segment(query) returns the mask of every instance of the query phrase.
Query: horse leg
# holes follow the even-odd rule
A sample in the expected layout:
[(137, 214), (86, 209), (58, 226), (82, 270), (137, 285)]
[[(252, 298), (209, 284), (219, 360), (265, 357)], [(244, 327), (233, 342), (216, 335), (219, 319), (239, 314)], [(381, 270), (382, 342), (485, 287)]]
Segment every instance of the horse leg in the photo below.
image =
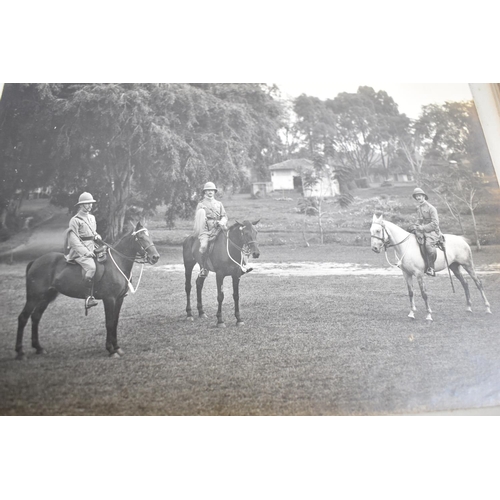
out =
[(484, 292), (484, 291), (481, 280), (478, 277), (472, 264), (462, 264), (462, 265), (473, 280), (479, 290), (485, 305), (486, 309), (486, 313), (491, 314), (490, 304), (489, 303)]
[(26, 356), (23, 350), (23, 337), (24, 329), (32, 313), (36, 306), (36, 303), (32, 299), (28, 299), (21, 313), (18, 317), (18, 328), (17, 333), (16, 344), (15, 349), (17, 353), (16, 358), (18, 360), (23, 360)]
[(466, 299), (466, 311), (472, 313), (472, 305), (470, 295), (469, 287), (462, 273), (460, 267), (460, 263), (454, 262), (448, 266), (460, 282), (464, 290)]
[(199, 275), (196, 281), (197, 295), (197, 305), (198, 313), (200, 318), (206, 318), (206, 315), (203, 309), (202, 300), (202, 292), (205, 279), (205, 277), (201, 277)]
[(57, 297), (58, 293), (55, 289), (49, 289), (45, 295), (42, 301), (37, 304), (31, 315), (32, 327), (32, 347), (36, 349), (36, 354), (45, 354), (46, 352), (39, 342), (38, 329), (39, 323), (43, 314), (50, 303)]
[(409, 318), (414, 319), (415, 319), (415, 315), (414, 314), (416, 310), (415, 300), (414, 299), (413, 282), (413, 278), (412, 274), (404, 272), (403, 270), (403, 274), (407, 285), (409, 298), (410, 302), (410, 311), (408, 315)]
[(234, 308), (236, 320), (236, 326), (244, 326), (244, 322), (241, 319), (239, 309), (239, 290), (240, 276), (232, 274), (233, 293), (234, 307)]
[(193, 321), (190, 297), (192, 285), (191, 286), (192, 272), (193, 268), (196, 262), (190, 262), (184, 263), (185, 269), (185, 286), (186, 298), (187, 302), (186, 309), (187, 317), (185, 318), (189, 321)]
[(114, 313), (115, 317), (113, 335), (113, 344), (115, 349), (115, 353), (119, 355), (119, 356), (123, 356), (124, 354), (123, 350), (119, 347), (117, 339), (117, 330), (119, 319), (119, 317), (122, 306), (124, 300), (124, 296), (116, 298), (116, 301)]
[[(118, 299), (111, 298), (103, 299), (105, 312), (106, 336), (106, 341), (105, 346), (111, 357), (115, 358), (119, 358), (120, 354), (118, 353), (117, 344), (116, 332), (117, 328), (117, 318), (118, 316), (116, 312)], [(121, 300), (123, 301), (123, 297)]]
[(417, 281), (418, 281), (422, 297), (424, 301), (427, 312), (426, 320), (429, 321), (433, 321), (431, 314), (432, 314), (432, 311), (429, 305), (428, 296), (425, 287), (424, 278), (423, 280), (423, 275), (417, 275)]
[(218, 308), (217, 313), (217, 327), (221, 328), (225, 328), (225, 324), (222, 317), (222, 304), (224, 299), (223, 284), (224, 279), (224, 275), (220, 273), (216, 273), (217, 291)]

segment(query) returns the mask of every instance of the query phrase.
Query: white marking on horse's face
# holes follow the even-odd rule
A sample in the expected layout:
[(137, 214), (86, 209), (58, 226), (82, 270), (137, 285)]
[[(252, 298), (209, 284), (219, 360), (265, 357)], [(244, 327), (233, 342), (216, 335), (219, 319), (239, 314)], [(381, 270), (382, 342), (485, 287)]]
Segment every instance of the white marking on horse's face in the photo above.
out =
[(381, 224), (377, 222), (372, 224), (370, 229), (371, 237), (371, 250), (375, 252), (379, 254), (383, 245), (383, 228)]

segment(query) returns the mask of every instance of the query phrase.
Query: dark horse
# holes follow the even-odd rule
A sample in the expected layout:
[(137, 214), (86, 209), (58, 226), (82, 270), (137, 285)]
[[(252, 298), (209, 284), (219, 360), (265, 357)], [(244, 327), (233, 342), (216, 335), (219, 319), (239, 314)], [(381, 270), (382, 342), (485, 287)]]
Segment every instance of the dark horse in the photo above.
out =
[[(106, 339), (106, 348), (112, 357), (120, 357), (123, 353), (117, 343), (117, 326), (123, 300), (129, 288), (129, 280), (134, 262), (155, 264), (159, 260), (159, 255), (146, 228), (138, 223), (134, 230), (124, 236), (116, 245), (110, 246), (107, 259), (103, 264), (98, 264), (95, 278), (94, 295), (96, 299), (103, 299), (107, 334)], [(75, 263), (71, 264), (67, 263), (64, 254), (59, 252), (50, 252), (29, 263), (26, 270), (26, 303), (18, 319), (18, 327), (16, 344), (17, 360), (25, 357), (23, 350), (23, 332), (30, 315), (32, 323), (32, 346), (38, 355), (46, 352), (38, 341), (38, 326), (41, 318), (48, 305), (61, 293), (69, 297), (84, 299), (86, 295), (81, 266)], [(138, 254), (141, 260), (135, 260)]]
[[(228, 228), (227, 232), (221, 230), (209, 247), (213, 247), (209, 255), (208, 270), (216, 273), (218, 309), (217, 314), (217, 327), (225, 327), (222, 315), (222, 304), (224, 299), (223, 282), (226, 276), (232, 276), (234, 306), (236, 321), (236, 325), (241, 327), (245, 323), (240, 319), (239, 304), (239, 288), (240, 276), (252, 270), (246, 268), (249, 256), (258, 258), (260, 254), (257, 243), (257, 231), (254, 226), (258, 223), (246, 220), (242, 223), (237, 221)], [(199, 249), (200, 245), (198, 237), (196, 233), (183, 240), (183, 256), (185, 271), (185, 288), (187, 299), (187, 320), (193, 320), (190, 299), (192, 270), (197, 262), (201, 265)], [(202, 306), (202, 291), (205, 277), (198, 277), (196, 281), (197, 297), (197, 306), (199, 317), (206, 317)]]

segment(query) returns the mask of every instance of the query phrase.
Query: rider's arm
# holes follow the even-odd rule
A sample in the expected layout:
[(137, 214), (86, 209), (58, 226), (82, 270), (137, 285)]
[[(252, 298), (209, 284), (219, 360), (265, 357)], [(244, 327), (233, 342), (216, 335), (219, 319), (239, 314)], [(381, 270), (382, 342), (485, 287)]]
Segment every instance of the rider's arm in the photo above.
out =
[(227, 226), (228, 218), (222, 203), (220, 205), (220, 214), (221, 218), (219, 222), (220, 225), (224, 227), (226, 227)]
[(422, 227), (425, 232), (438, 231), (439, 229), (439, 221), (437, 211), (435, 207), (431, 206), (429, 208), (429, 215), (432, 221), (428, 223), (423, 225)]

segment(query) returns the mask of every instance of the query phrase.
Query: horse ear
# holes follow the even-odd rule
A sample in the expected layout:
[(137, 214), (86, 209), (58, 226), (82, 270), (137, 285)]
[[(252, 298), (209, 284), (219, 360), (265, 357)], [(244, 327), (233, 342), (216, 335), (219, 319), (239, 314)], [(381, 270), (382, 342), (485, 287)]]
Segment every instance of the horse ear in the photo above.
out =
[(135, 231), (137, 231), (143, 227), (141, 223), (139, 222), (137, 222), (137, 225), (135, 227)]
[(260, 219), (256, 220), (258, 221), (252, 222), (252, 226), (253, 224), (254, 226), (258, 224), (260, 221)]

